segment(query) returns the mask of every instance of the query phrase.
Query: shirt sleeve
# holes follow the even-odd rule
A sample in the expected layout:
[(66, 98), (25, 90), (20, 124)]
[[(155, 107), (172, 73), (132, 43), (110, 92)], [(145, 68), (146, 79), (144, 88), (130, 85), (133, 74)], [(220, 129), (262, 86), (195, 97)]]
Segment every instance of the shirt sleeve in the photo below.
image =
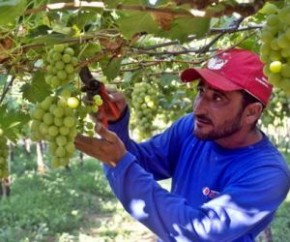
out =
[(127, 150), (136, 157), (135, 162), (141, 166), (148, 172), (152, 173), (155, 179), (158, 180), (165, 179), (171, 177), (175, 167), (181, 150), (182, 140), (190, 133), (192, 133), (193, 118), (191, 114), (189, 114), (175, 122), (175, 123), (161, 134), (155, 135), (149, 140), (144, 142), (138, 143), (130, 139), (128, 128), (129, 118), (130, 114), (128, 109), (122, 119), (117, 122), (109, 125), (109, 129), (117, 134), (122, 141), (125, 145)]
[(249, 173), (238, 181), (234, 181), (218, 196), (198, 208), (191, 207), (185, 198), (179, 196), (171, 193), (162, 188), (154, 179), (151, 174), (145, 171), (138, 163), (135, 156), (128, 152), (115, 168), (106, 168), (106, 175), (113, 190), (116, 196), (121, 202), (126, 210), (136, 219), (145, 225), (159, 237), (162, 241), (232, 241), (250, 232), (253, 227), (257, 227), (272, 218), (275, 211), (284, 199), (289, 189), (289, 178), (278, 169), (268, 169), (264, 167), (253, 171)]

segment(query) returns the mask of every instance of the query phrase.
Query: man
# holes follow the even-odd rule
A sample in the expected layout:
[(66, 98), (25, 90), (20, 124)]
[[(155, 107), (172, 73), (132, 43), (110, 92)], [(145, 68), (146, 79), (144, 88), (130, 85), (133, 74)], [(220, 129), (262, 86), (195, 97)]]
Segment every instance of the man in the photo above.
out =
[[(98, 124), (96, 129), (100, 136), (98, 139), (78, 136), (75, 143), (78, 149), (104, 162), (106, 175), (116, 196), (131, 215), (146, 226), (158, 236), (160, 241), (253, 241), (258, 234), (267, 227), (272, 220), (275, 212), (287, 195), (290, 184), (290, 174), (284, 159), (256, 124), (268, 102), (272, 92), (272, 87), (263, 74), (263, 65), (256, 54), (246, 50), (234, 49), (226, 52), (221, 52), (209, 61), (205, 68), (191, 68), (182, 72), (181, 79), (185, 82), (199, 80), (197, 87), (198, 93), (193, 106), (193, 114), (188, 114), (178, 120), (163, 133), (139, 144), (130, 139), (128, 131), (129, 111), (119, 93), (112, 96), (124, 114), (120, 119), (109, 124), (110, 131)], [(172, 177), (172, 185), (170, 193), (161, 188), (156, 181)]]

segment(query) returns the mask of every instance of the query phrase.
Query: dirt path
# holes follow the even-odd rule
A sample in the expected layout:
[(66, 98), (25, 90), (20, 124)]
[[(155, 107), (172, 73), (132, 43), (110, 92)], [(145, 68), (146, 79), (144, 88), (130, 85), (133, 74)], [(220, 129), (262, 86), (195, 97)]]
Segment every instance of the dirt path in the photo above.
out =
[[(79, 236), (79, 242), (156, 242), (156, 236), (144, 226), (126, 213), (119, 203), (107, 203), (108, 208), (114, 208), (111, 210), (116, 210), (116, 213), (107, 215), (101, 214), (90, 214), (88, 217), (89, 224), (93, 225), (84, 230), (83, 234)], [(170, 185), (170, 180), (166, 180), (159, 183), (164, 189), (169, 189)]]
[(93, 214), (88, 217), (89, 222), (92, 226), (89, 228), (83, 230), (79, 237), (79, 242), (156, 242), (156, 236), (150, 232), (147, 228), (140, 223), (129, 216), (118, 203), (116, 208), (118, 213), (105, 215)]

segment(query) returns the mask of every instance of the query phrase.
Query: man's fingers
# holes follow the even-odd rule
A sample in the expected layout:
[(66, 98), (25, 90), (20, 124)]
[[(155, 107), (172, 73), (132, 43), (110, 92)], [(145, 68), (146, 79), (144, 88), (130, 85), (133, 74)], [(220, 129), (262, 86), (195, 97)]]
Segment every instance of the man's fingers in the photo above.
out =
[(87, 153), (88, 149), (88, 145), (92, 143), (92, 138), (81, 135), (77, 135), (74, 140), (75, 147), (81, 151), (85, 153)]
[(78, 134), (75, 138), (74, 143), (75, 141), (75, 145), (82, 145), (84, 143), (88, 143), (89, 139), (89, 137), (81, 135), (82, 134)]
[(124, 94), (119, 92), (114, 92), (116, 93), (109, 93), (109, 95), (112, 101), (117, 102), (124, 100), (125, 98)]
[(110, 143), (115, 143), (116, 141), (116, 135), (112, 132), (110, 131), (106, 128), (99, 122), (97, 123), (96, 123), (95, 127), (95, 131), (105, 140)]

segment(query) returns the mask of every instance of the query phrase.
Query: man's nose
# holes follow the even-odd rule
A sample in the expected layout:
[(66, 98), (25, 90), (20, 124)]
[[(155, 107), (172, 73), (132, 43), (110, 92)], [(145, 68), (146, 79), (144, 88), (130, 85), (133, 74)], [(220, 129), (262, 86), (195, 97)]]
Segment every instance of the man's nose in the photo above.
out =
[(193, 104), (193, 112), (196, 114), (206, 114), (207, 112), (207, 101), (205, 97), (202, 97), (200, 96), (196, 98)]

